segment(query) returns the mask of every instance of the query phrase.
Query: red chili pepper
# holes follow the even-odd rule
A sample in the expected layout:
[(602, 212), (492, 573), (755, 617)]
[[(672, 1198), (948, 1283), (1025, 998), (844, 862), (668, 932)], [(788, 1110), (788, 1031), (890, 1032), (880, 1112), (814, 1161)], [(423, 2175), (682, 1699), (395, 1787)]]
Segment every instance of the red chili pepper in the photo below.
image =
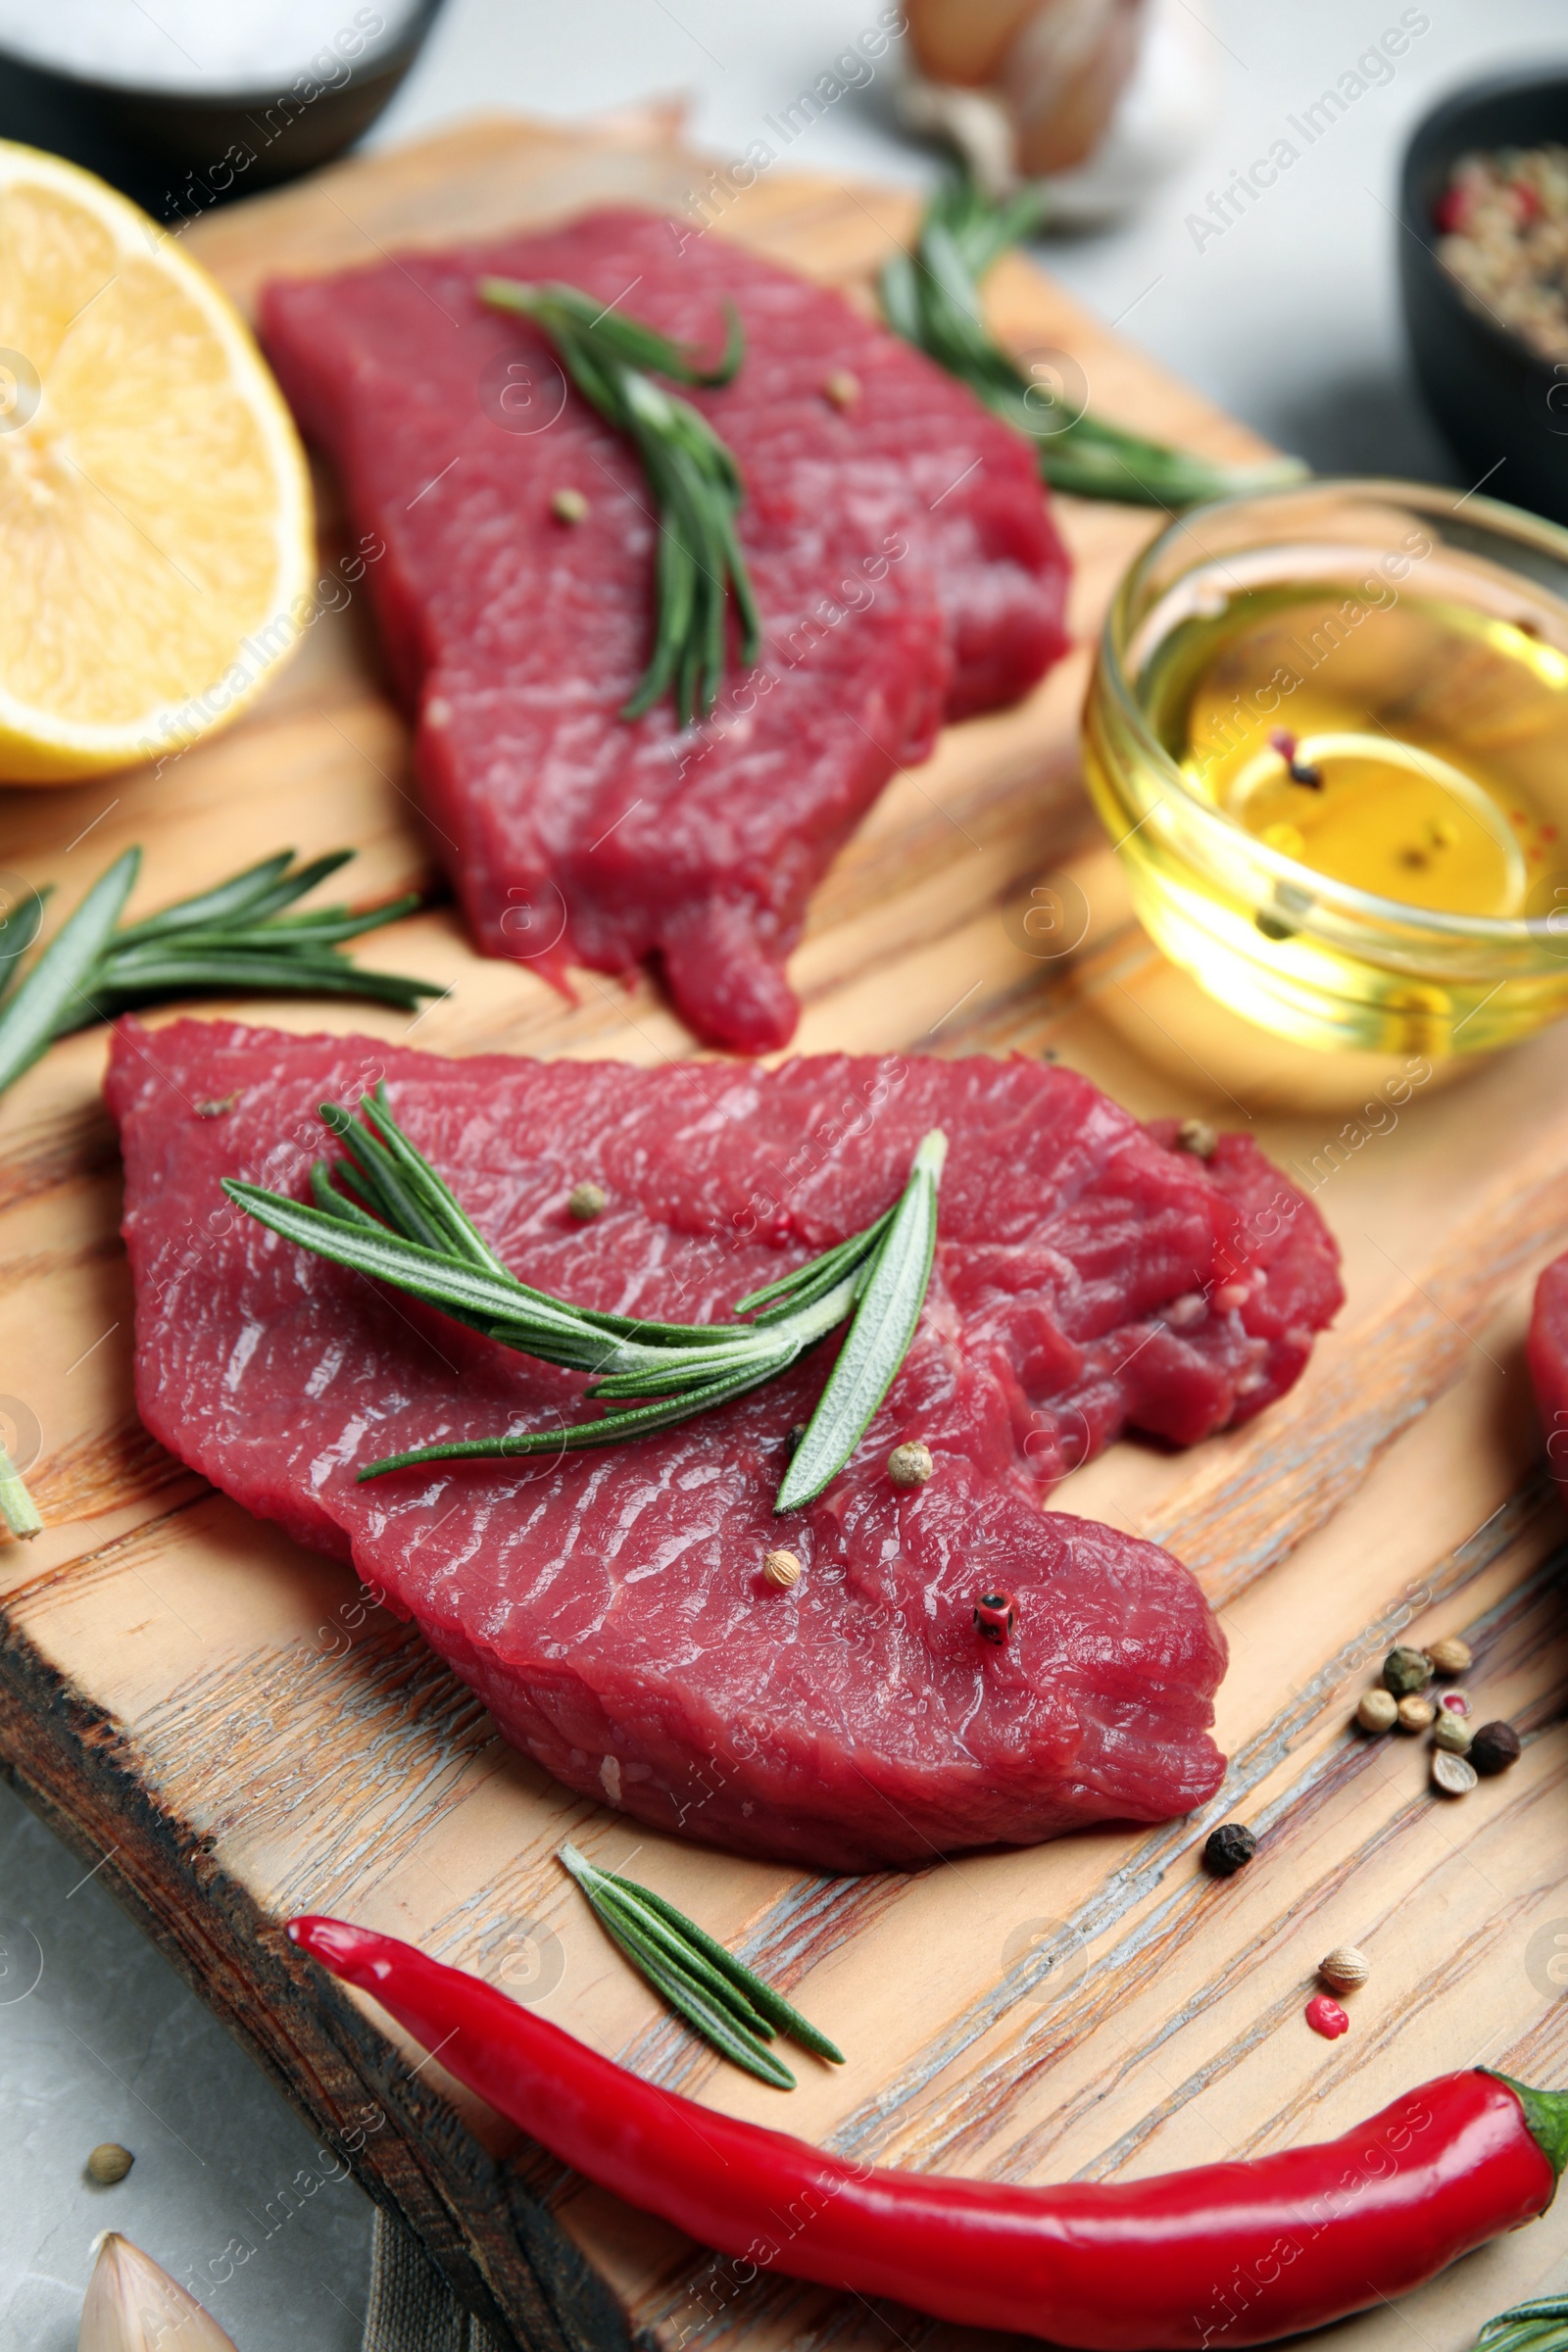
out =
[(1017, 2331), (1092, 2352), (1230, 2352), (1328, 2323), (1414, 2289), (1457, 2258), (1546, 2209), (1568, 2149), (1568, 2093), (1538, 2092), (1476, 2069), (1424, 2084), (1334, 2141), (1141, 2180), (1037, 2188), (967, 2179), (870, 2169), (647, 2083), (487, 1984), (390, 1937), (318, 1916), (293, 1921), (289, 1936), (338, 1977), (367, 1989), (456, 2077), (583, 2176), (735, 2260), (740, 2283), (766, 2269), (867, 2296), (888, 2296), (956, 2324)]

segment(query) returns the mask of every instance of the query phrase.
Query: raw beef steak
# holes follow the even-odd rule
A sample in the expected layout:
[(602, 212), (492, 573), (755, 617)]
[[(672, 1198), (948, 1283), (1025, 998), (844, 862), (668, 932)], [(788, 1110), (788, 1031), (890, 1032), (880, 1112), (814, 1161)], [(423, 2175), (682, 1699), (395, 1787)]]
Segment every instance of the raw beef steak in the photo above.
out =
[(1528, 1356), (1545, 1440), (1548, 1466), (1559, 1480), (1568, 1480), (1568, 1256), (1567, 1252), (1547, 1265), (1538, 1281), (1528, 1344)]
[[(680, 1011), (702, 1035), (749, 1051), (786, 1044), (798, 1011), (782, 966), (800, 934), (810, 890), (894, 768), (925, 758), (939, 721), (1013, 700), (1062, 652), (1066, 567), (1028, 446), (945, 373), (825, 291), (725, 243), (643, 215), (609, 212), (546, 234), (266, 289), (260, 312), (265, 342), (304, 429), (335, 460), (353, 514), (387, 550), (368, 570), (396, 682), (417, 719), (416, 765), (435, 839), (483, 952), (531, 959), (560, 982), (570, 959), (617, 972), (657, 954)], [(732, 671), (710, 722), (680, 732), (667, 702), (631, 725), (617, 715), (651, 655), (657, 529), (637, 456), (573, 390), (532, 323), (484, 309), (472, 290), (483, 273), (572, 283), (707, 351), (720, 347), (728, 299), (744, 320), (747, 358), (729, 387), (691, 395), (737, 456), (748, 493), (738, 526), (763, 617), (764, 655), (756, 670)], [(562, 523), (551, 500), (568, 487), (590, 500), (586, 520)], [(859, 389), (847, 408), (826, 387), (847, 370)]]
[[(1029, 1842), (1101, 1818), (1166, 1819), (1211, 1796), (1223, 1765), (1206, 1733), (1225, 1645), (1195, 1582), (1172, 1556), (1117, 1531), (1041, 1508), (1050, 1479), (1129, 1424), (1191, 1442), (1287, 1387), (1339, 1299), (1334, 1249), (1312, 1209), (1240, 1138), (1207, 1165), (1170, 1148), (1076, 1074), (1031, 1061), (815, 1058), (769, 1070), (691, 1062), (667, 1067), (425, 1056), (361, 1039), (298, 1038), (234, 1024), (183, 1021), (152, 1033), (122, 1025), (107, 1086), (124, 1148), (141, 1416), (164, 1444), (251, 1509), (353, 1563), (484, 1698), (505, 1736), (571, 1788), (667, 1830), (758, 1854), (853, 1871), (995, 1841)], [(939, 1123), (950, 1136), (936, 1265), (915, 1344), (855, 1460), (814, 1505), (779, 1520), (772, 1509), (792, 1426), (808, 1416), (833, 1344), (731, 1407), (622, 1447), (532, 1460), (435, 1465), (357, 1486), (354, 1468), (412, 1445), (577, 1418), (582, 1380), (519, 1356), (283, 1242), (226, 1204), (225, 1174), (304, 1195), (322, 1100), (354, 1101), (384, 1074), (394, 1111), (520, 1277), (601, 1309), (699, 1321), (869, 1221), (901, 1192), (918, 1137)], [(1001, 1649), (976, 1636), (973, 1600), (998, 1586), (1018, 1597), (1017, 1636)], [(885, 1471), (890, 1447), (918, 1437), (937, 1462), (923, 1489), (896, 1490)], [(782, 1542), (806, 1564), (798, 1585), (780, 1593), (760, 1574), (764, 1552)], [(597, 1221), (575, 1224), (564, 1204), (584, 1178), (610, 1197)]]

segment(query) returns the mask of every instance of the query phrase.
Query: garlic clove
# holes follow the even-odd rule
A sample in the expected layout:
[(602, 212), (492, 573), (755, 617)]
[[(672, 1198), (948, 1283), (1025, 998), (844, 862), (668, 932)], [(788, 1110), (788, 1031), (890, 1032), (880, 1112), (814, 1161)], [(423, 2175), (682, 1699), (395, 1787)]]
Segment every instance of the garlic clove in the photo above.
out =
[(77, 2352), (166, 2352), (173, 2344), (182, 2352), (236, 2352), (232, 2340), (174, 2278), (119, 2232), (107, 2231), (95, 2243), (98, 2256), (86, 2290), (77, 2336)]

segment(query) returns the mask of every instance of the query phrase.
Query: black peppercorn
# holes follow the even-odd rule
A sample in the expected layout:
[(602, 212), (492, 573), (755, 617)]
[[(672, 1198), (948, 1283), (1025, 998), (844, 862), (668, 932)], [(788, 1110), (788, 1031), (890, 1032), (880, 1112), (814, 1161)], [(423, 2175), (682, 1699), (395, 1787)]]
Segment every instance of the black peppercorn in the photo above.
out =
[(1503, 1772), (1519, 1759), (1522, 1743), (1510, 1723), (1498, 1720), (1484, 1725), (1477, 1730), (1467, 1751), (1469, 1760), (1479, 1774), (1490, 1777)]
[(1397, 1698), (1420, 1692), (1433, 1678), (1433, 1663), (1426, 1653), (1407, 1646), (1396, 1646), (1388, 1653), (1383, 1666), (1384, 1686)]
[(1232, 1822), (1221, 1825), (1211, 1832), (1203, 1846), (1202, 1857), (1206, 1868), (1215, 1876), (1226, 1877), (1233, 1875), (1251, 1860), (1256, 1851), (1257, 1839), (1253, 1833), (1244, 1825)]

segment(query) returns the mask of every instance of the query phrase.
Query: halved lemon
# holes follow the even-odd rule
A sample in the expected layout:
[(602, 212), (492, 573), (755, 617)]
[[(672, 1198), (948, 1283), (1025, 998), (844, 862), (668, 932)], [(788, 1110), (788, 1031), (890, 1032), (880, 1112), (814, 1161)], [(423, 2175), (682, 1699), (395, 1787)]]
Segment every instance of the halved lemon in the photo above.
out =
[(245, 325), (214, 283), (167, 231), (91, 174), (23, 145), (0, 141), (0, 780), (61, 782), (161, 757), (237, 715), (291, 648), (309, 619), (314, 549), (308, 471), (288, 411)]

